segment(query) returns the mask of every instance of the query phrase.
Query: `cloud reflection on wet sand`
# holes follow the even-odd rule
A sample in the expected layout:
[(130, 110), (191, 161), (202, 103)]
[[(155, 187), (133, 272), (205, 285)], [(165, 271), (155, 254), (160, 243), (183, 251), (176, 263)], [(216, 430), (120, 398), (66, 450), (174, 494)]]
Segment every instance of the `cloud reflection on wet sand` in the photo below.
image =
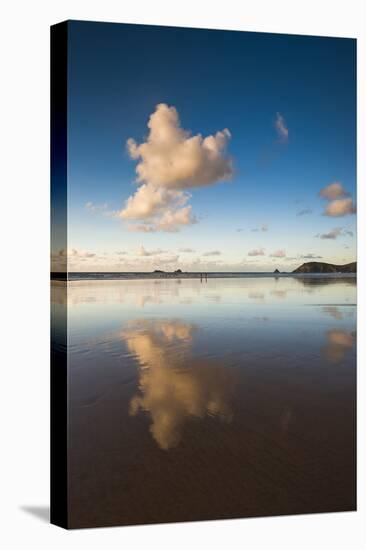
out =
[(121, 333), (131, 354), (135, 356), (139, 364), (139, 392), (130, 400), (129, 415), (137, 415), (140, 410), (150, 413), (151, 419), (150, 430), (154, 439), (161, 449), (167, 450), (177, 446), (181, 440), (184, 425), (191, 418), (202, 418), (206, 416), (214, 416), (228, 422), (232, 419), (230, 400), (233, 390), (233, 379), (231, 369), (222, 367), (211, 361), (192, 359), (189, 354), (194, 333), (198, 329), (195, 325), (174, 321), (140, 320)]
[(332, 362), (339, 362), (343, 360), (348, 352), (351, 350), (356, 342), (356, 331), (349, 332), (344, 330), (338, 329), (332, 329), (327, 331), (326, 335), (327, 337), (327, 345), (322, 349), (327, 359)]

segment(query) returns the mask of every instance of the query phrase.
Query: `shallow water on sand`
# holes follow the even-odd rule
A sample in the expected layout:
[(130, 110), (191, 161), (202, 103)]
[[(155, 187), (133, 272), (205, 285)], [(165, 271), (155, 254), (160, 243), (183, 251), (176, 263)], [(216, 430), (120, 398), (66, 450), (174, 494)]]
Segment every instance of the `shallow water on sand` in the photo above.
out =
[[(160, 280), (74, 281), (68, 284), (69, 414), (69, 501), (71, 526), (76, 527), (351, 510), (355, 508), (356, 285), (353, 278), (253, 278), (244, 279)], [(65, 285), (56, 281), (53, 285), (53, 305), (61, 313), (65, 307)], [(57, 346), (57, 329), (53, 335)]]

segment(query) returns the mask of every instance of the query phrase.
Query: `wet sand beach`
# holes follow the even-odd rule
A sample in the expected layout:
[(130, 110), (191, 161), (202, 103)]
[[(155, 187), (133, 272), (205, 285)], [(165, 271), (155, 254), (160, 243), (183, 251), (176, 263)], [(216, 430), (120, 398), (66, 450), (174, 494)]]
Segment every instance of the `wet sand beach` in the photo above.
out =
[[(69, 412), (69, 500), (71, 527), (166, 522), (353, 510), (356, 506), (355, 470), (356, 340), (356, 278), (251, 277), (228, 279), (118, 280), (76, 280), (68, 283)], [(61, 282), (53, 284), (53, 301), (61, 313), (65, 305)]]

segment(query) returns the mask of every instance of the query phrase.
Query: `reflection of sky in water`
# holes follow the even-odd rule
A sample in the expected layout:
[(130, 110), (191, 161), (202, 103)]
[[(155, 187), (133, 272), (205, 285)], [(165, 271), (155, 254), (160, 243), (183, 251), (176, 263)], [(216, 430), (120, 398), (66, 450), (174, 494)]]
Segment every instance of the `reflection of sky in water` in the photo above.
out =
[[(210, 302), (223, 302), (227, 304), (240, 303), (248, 303), (259, 299), (267, 303), (277, 303), (282, 300), (290, 304), (319, 303), (328, 300), (328, 304), (346, 303), (355, 299), (355, 278), (349, 278), (342, 279), (336, 278), (323, 279), (319, 277), (315, 279), (295, 277), (287, 278), (250, 277), (239, 279), (212, 279), (202, 282), (198, 279), (147, 280), (101, 281), (75, 281), (68, 285), (68, 296), (69, 304), (74, 305), (86, 303), (99, 303), (109, 304), (124, 303), (138, 307), (168, 303), (177, 305), (186, 303), (209, 306)], [(54, 296), (57, 301), (57, 289), (54, 289)]]
[[(320, 368), (324, 362), (337, 363), (354, 358), (355, 344), (355, 281), (351, 279), (342, 280), (259, 279), (211, 280), (204, 284), (197, 280), (169, 281), (113, 281), (75, 282), (69, 285), (69, 343), (71, 368), (75, 368), (74, 384), (71, 388), (71, 396), (82, 395), (85, 402), (93, 401), (99, 393), (107, 391), (117, 368), (129, 379), (134, 378), (136, 382), (135, 392), (128, 405), (130, 415), (134, 416), (143, 411), (151, 416), (150, 430), (155, 441), (164, 449), (175, 447), (179, 442), (186, 419), (213, 416), (228, 420), (232, 417), (231, 395), (234, 384), (234, 367), (245, 371), (248, 365), (269, 368), (287, 367), (310, 370)], [(89, 378), (86, 387), (82, 387), (82, 376)]]
[[(68, 287), (69, 448), (70, 514), (76, 526), (103, 525), (342, 510), (354, 508), (355, 436), (355, 416), (356, 287), (354, 280), (249, 278), (201, 281), (197, 280), (131, 281), (72, 282)], [(52, 286), (55, 321), (53, 338), (65, 337), (61, 330), (66, 309), (64, 285), (55, 282)]]
[[(356, 290), (354, 279), (337, 280), (331, 279), (259, 278), (210, 280), (201, 284), (199, 280), (182, 280), (178, 285), (178, 280), (126, 281), (80, 281), (69, 284), (68, 293), (69, 317), (72, 322), (71, 330), (87, 332), (89, 325), (92, 333), (102, 330), (102, 326), (144, 316), (151, 317), (180, 318), (189, 320), (210, 318), (213, 323), (220, 323), (222, 319), (245, 319), (275, 316), (278, 321), (281, 317), (285, 320), (297, 318), (305, 320), (310, 316), (320, 318), (320, 310), (314, 306), (337, 307), (354, 305)], [(58, 297), (55, 292), (55, 300), (63, 298), (61, 291)]]

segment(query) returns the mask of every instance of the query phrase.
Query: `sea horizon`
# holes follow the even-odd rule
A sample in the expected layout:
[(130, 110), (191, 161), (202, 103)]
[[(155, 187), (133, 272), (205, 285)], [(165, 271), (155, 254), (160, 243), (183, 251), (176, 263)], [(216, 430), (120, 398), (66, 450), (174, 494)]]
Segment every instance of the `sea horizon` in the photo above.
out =
[(97, 271), (92, 271), (88, 272), (69, 272), (65, 273), (55, 272), (51, 272), (51, 280), (69, 281), (70, 282), (80, 280), (108, 280), (155, 279), (199, 279), (240, 278), (273, 277), (318, 278), (334, 278), (338, 279), (347, 278), (357, 278), (357, 273), (311, 273), (275, 272), (235, 272), (231, 271), (219, 272), (162, 272), (158, 271), (134, 272), (121, 272), (113, 271), (109, 272)]

